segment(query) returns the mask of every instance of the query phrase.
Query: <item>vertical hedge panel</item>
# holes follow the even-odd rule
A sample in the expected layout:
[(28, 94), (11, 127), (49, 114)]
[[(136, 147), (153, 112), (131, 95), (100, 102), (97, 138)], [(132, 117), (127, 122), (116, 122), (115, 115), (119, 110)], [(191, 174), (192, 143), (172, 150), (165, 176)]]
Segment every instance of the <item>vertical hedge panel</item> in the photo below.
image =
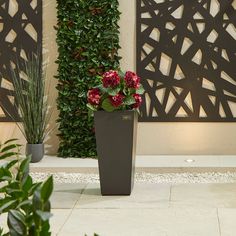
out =
[(59, 55), (57, 60), (58, 66), (58, 84), (57, 88), (59, 93), (58, 99), (59, 119), (60, 125), (59, 129), (60, 145), (58, 155), (64, 157), (91, 157), (96, 156), (96, 148), (93, 121), (88, 119), (88, 111), (86, 106), (87, 100), (86, 96), (88, 89), (96, 85), (102, 73), (110, 69), (118, 69), (120, 57), (118, 56), (119, 42), (119, 31), (118, 22), (120, 14), (118, 7), (119, 3), (118, 0), (57, 0), (58, 22), (57, 27), (57, 39)]

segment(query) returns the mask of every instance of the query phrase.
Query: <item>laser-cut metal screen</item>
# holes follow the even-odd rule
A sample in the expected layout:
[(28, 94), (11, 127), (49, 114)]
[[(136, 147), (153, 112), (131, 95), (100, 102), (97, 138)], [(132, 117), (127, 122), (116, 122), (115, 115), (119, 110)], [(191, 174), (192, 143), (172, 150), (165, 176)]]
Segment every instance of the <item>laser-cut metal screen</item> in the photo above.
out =
[(42, 53), (42, 0), (0, 0), (0, 121), (8, 122), (13, 120), (18, 122), (19, 118), (15, 102), (13, 87), (11, 78), (10, 65), (14, 68), (16, 61), (20, 64), (27, 60), (27, 55), (32, 55), (32, 53)]
[(141, 108), (142, 116), (139, 121), (198, 121), (227, 122), (236, 121), (236, 0), (137, 0), (137, 72), (142, 79), (146, 92), (144, 96), (144, 102)]

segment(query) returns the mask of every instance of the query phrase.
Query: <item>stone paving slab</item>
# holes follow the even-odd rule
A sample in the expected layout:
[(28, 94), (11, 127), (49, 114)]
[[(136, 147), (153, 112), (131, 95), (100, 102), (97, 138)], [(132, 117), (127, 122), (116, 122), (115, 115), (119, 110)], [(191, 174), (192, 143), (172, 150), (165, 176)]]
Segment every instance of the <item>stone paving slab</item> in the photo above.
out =
[(176, 209), (167, 208), (165, 209), (95, 209), (74, 209), (69, 219), (65, 224), (60, 232), (59, 236), (84, 236), (85, 234), (92, 236), (94, 232), (98, 233), (101, 236), (220, 236), (216, 209), (182, 209), (184, 208)]
[(53, 193), (51, 197), (51, 202), (52, 208), (57, 209), (70, 209), (74, 208), (74, 207), (81, 196), (81, 194), (85, 188), (86, 186), (86, 184), (76, 183), (78, 184), (57, 184), (55, 185)]
[(236, 184), (234, 183), (232, 184), (181, 184), (173, 185), (171, 191), (171, 203), (170, 203), (172, 207), (179, 206), (184, 206), (188, 207), (189, 206), (201, 207), (210, 208), (208, 207), (215, 208), (236, 208)]
[(75, 207), (78, 208), (93, 208), (97, 209), (98, 208), (102, 209), (107, 208), (126, 208), (124, 209), (133, 208), (161, 208), (169, 206), (170, 193), (171, 185), (169, 184), (148, 184), (142, 183), (144, 184), (135, 184), (131, 196), (101, 196), (100, 188), (100, 184), (88, 184), (83, 193), (81, 197), (77, 203)]
[(221, 236), (235, 236), (236, 234), (236, 208), (219, 208), (218, 211), (218, 215), (220, 224)]
[(71, 209), (52, 209), (52, 211), (51, 211), (53, 215), (50, 220), (50, 221), (52, 236), (54, 236), (58, 235), (64, 224), (65, 224), (69, 217), (72, 211)]
[[(53, 216), (50, 221), (51, 225), (52, 235), (67, 236), (84, 236), (85, 232), (89, 236), (93, 236), (94, 232), (99, 233), (99, 236), (200, 236), (236, 236), (236, 184), (154, 184), (144, 183), (142, 184), (136, 184), (131, 196), (120, 196), (104, 197), (100, 195), (99, 184), (56, 184), (54, 190), (52, 200), (51, 198)], [(0, 217), (0, 226), (7, 228), (6, 215)]]

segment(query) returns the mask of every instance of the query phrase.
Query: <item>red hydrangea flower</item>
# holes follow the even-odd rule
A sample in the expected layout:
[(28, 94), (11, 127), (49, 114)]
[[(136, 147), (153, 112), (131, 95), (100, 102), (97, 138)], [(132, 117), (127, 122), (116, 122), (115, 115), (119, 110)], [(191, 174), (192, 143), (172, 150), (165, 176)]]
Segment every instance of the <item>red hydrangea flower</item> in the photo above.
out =
[(125, 97), (124, 95), (119, 93), (120, 94), (118, 94), (114, 96), (110, 96), (109, 99), (111, 103), (114, 107), (120, 107), (118, 106), (122, 105), (123, 101)]
[(133, 96), (135, 100), (135, 104), (133, 104), (133, 108), (137, 108), (141, 105), (142, 101), (142, 97), (138, 94), (133, 94)]
[(109, 71), (103, 74), (102, 83), (103, 81), (103, 86), (106, 88), (110, 87), (113, 88), (117, 86), (120, 82), (120, 78), (117, 72), (112, 70)]
[(136, 76), (138, 75), (133, 72), (129, 71), (127, 71), (124, 78), (126, 85), (128, 88), (132, 88), (136, 89), (139, 88), (140, 84), (140, 77)]
[(88, 96), (88, 102), (92, 105), (99, 105), (101, 96), (100, 94), (100, 90), (97, 88), (95, 88), (88, 91), (88, 93), (87, 98)]

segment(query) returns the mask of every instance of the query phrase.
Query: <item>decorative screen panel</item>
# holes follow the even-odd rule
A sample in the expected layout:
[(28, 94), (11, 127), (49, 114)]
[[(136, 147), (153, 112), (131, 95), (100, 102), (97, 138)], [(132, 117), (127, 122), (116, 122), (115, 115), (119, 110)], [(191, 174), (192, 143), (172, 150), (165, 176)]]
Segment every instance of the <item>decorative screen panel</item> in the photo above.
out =
[(27, 59), (27, 55), (32, 55), (32, 53), (42, 53), (42, 0), (0, 0), (0, 121), (13, 121), (19, 121), (19, 116), (17, 112), (15, 101), (10, 69), (10, 65), (14, 68), (17, 61), (20, 66)]
[(220, 121), (236, 121), (236, 0), (137, 0), (137, 72), (142, 79), (146, 92), (144, 95), (144, 102), (141, 108), (142, 117), (139, 120), (144, 121)]

